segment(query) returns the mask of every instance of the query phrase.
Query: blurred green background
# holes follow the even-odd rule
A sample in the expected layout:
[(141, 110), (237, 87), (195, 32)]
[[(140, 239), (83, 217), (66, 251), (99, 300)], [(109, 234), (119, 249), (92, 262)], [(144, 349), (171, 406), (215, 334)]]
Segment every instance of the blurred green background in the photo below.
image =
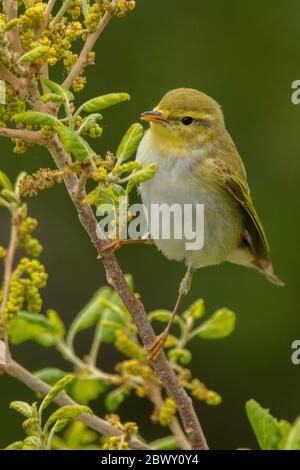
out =
[[(197, 271), (186, 305), (201, 296), (205, 299), (208, 314), (223, 305), (237, 312), (237, 326), (231, 337), (216, 341), (196, 340), (193, 344), (193, 374), (223, 396), (223, 403), (219, 407), (211, 408), (197, 402), (196, 407), (210, 446), (215, 449), (233, 449), (240, 446), (255, 447), (256, 443), (246, 419), (244, 408), (245, 401), (252, 397), (271, 410), (275, 416), (294, 420), (300, 413), (300, 368), (291, 364), (291, 342), (300, 337), (299, 295), (299, 200), (300, 141), (299, 134), (300, 107), (291, 104), (291, 83), (300, 77), (300, 1), (275, 2), (271, 0), (244, 2), (234, 0), (205, 2), (200, 0), (138, 0), (136, 10), (124, 19), (112, 21), (96, 46), (97, 65), (87, 69), (88, 84), (85, 90), (77, 99), (77, 103), (93, 96), (115, 91), (128, 91), (133, 100), (105, 111), (103, 139), (96, 141), (95, 147), (99, 153), (115, 149), (123, 133), (142, 111), (151, 109), (166, 91), (181, 86), (197, 88), (214, 97), (222, 106), (228, 127), (244, 160), (257, 209), (265, 225), (277, 274), (287, 283), (284, 289), (274, 287), (256, 272), (228, 264)], [(104, 272), (87, 237), (81, 227), (62, 185), (29, 200), (31, 214), (39, 219), (38, 235), (45, 248), (42, 257), (49, 273), (49, 282), (44, 294), (44, 306), (56, 308), (68, 324), (99, 286), (105, 283)], [(124, 270), (133, 274), (136, 285), (148, 310), (172, 307), (185, 266), (167, 260), (153, 247), (135, 247), (123, 248), (117, 255)], [(0, 412), (1, 428), (0, 447), (23, 435), (19, 416), (7, 407), (10, 401), (16, 399), (34, 400), (33, 394), (10, 378), (0, 377)], [(0, 167), (13, 178), (22, 168), (29, 171), (52, 165), (50, 158), (37, 147), (24, 155), (15, 155), (5, 139), (1, 138)], [(55, 352), (30, 343), (14, 349), (15, 357), (32, 370), (47, 366), (68, 367)], [(120, 409), (121, 418), (137, 420), (146, 438), (157, 437), (157, 430), (146, 417), (151, 408), (141, 398), (127, 401)], [(116, 355), (109, 346), (105, 352), (105, 369), (110, 370)], [(0, 227), (2, 242), (7, 236), (7, 218), (1, 209)], [(82, 353), (87, 351), (90, 338), (83, 335), (77, 349)], [(92, 405), (99, 415), (105, 413), (100, 401)]]

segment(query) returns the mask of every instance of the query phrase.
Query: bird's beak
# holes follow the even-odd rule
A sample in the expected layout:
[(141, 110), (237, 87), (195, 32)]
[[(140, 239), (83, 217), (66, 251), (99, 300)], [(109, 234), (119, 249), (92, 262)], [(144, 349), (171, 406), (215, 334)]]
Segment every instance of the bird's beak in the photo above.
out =
[(167, 118), (165, 117), (163, 113), (157, 110), (151, 110), (153, 111), (148, 111), (141, 114), (140, 119), (144, 121), (147, 121), (159, 123), (167, 123), (169, 122)]

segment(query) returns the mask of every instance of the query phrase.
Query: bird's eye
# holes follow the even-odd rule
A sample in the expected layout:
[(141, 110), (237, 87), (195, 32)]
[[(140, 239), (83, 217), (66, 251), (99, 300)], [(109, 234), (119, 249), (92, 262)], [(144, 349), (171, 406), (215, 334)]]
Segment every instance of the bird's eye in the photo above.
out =
[(186, 116), (181, 119), (183, 120), (181, 120), (184, 125), (190, 125), (192, 124), (194, 119), (190, 116)]

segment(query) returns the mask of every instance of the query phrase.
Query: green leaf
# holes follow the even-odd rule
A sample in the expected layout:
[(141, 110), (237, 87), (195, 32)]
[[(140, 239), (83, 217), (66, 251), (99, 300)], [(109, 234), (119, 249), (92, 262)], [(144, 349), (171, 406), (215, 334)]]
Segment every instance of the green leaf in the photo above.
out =
[(93, 414), (91, 409), (89, 407), (77, 405), (75, 406), (70, 405), (66, 405), (58, 409), (53, 413), (50, 416), (45, 425), (45, 431), (48, 431), (52, 425), (59, 421), (61, 425), (56, 429), (58, 433), (63, 427), (71, 421), (75, 419), (79, 416), (84, 413)]
[(45, 103), (50, 102), (60, 103), (64, 102), (64, 97), (63, 97), (60, 95), (53, 93), (47, 93), (41, 96), (41, 101)]
[(88, 129), (94, 127), (97, 123), (98, 121), (103, 119), (103, 117), (101, 114), (97, 113), (93, 113), (93, 114), (88, 115), (82, 122), (80, 126), (80, 131), (81, 131), (86, 128)]
[(74, 95), (67, 89), (61, 85), (53, 81), (48, 79), (43, 79), (44, 83), (49, 89), (53, 94), (59, 95), (66, 101), (67, 98), (70, 101), (74, 100)]
[(198, 319), (204, 316), (205, 312), (204, 300), (202, 299), (197, 299), (182, 315), (184, 319), (191, 318), (194, 320)]
[(46, 55), (49, 50), (49, 48), (48, 46), (44, 46), (40, 45), (42, 46), (38, 46), (35, 48), (26, 53), (22, 56), (20, 58), (18, 62), (30, 62), (38, 60), (42, 58)]
[(44, 368), (34, 372), (34, 375), (45, 382), (49, 385), (53, 385), (59, 381), (59, 380), (69, 374), (68, 373), (57, 368)]
[(7, 189), (3, 189), (1, 190), (1, 194), (8, 202), (17, 203), (15, 204), (20, 204), (20, 200), (19, 199), (15, 194), (14, 192)]
[(146, 181), (150, 179), (154, 176), (156, 172), (157, 166), (155, 163), (151, 163), (146, 166), (140, 170), (133, 172), (127, 186), (127, 193), (128, 193), (137, 185)]
[(279, 428), (281, 436), (280, 442), (278, 444), (278, 450), (285, 450), (286, 448), (288, 438), (292, 427), (291, 423), (286, 420), (282, 419), (283, 420), (279, 420)]
[(168, 352), (168, 356), (170, 360), (177, 361), (182, 364), (185, 365), (189, 364), (190, 363), (192, 359), (192, 355), (190, 351), (186, 349), (180, 348), (174, 348)]
[(47, 317), (52, 325), (54, 329), (57, 336), (60, 337), (64, 337), (65, 333), (65, 326), (62, 320), (58, 314), (55, 310), (54, 310), (51, 309), (47, 311)]
[(12, 116), (12, 120), (13, 120), (20, 123), (27, 124), (45, 126), (43, 125), (50, 126), (54, 126), (60, 123), (58, 121), (56, 118), (49, 114), (35, 111), (26, 111), (24, 112), (18, 113)]
[(62, 390), (64, 390), (67, 385), (74, 380), (74, 376), (72, 375), (66, 375), (66, 376), (59, 380), (52, 388), (45, 397), (42, 402), (40, 406), (40, 411), (42, 411), (49, 406), (49, 405), (56, 397)]
[(205, 322), (198, 328), (193, 332), (193, 336), (196, 335), (199, 337), (206, 339), (217, 339), (225, 337), (229, 335), (233, 331), (235, 324), (236, 317), (233, 311), (224, 308), (217, 311)]
[(103, 311), (103, 308), (100, 304), (100, 299), (105, 298), (110, 298), (113, 292), (110, 287), (101, 287), (95, 294), (85, 307), (78, 313), (73, 322), (70, 329), (74, 335), (75, 334), (80, 331), (90, 328), (98, 322), (101, 315)]
[(32, 415), (32, 407), (28, 403), (21, 401), (14, 401), (10, 403), (10, 408), (15, 410), (19, 413), (28, 418), (30, 418)]
[(80, 110), (82, 110), (86, 112), (92, 112), (92, 113), (100, 111), (106, 108), (130, 99), (130, 96), (126, 93), (113, 93), (94, 98), (86, 102), (81, 106), (80, 105)]
[(75, 401), (82, 405), (87, 405), (91, 401), (97, 399), (99, 395), (105, 393), (107, 389), (107, 385), (103, 380), (99, 379), (94, 379), (82, 378), (78, 377), (71, 385), (70, 390), (70, 394)]
[(13, 19), (6, 24), (4, 29), (4, 33), (8, 32), (9, 31), (17, 25), (20, 20), (18, 19), (20, 18), (16, 18), (14, 19)]
[(10, 320), (7, 327), (10, 341), (14, 344), (20, 344), (29, 340), (33, 340), (45, 347), (49, 347), (55, 344), (59, 338), (56, 334), (56, 331), (52, 323), (43, 315), (30, 313), (21, 311), (17, 313), (17, 315)]
[(10, 180), (6, 174), (2, 171), (0, 169), (0, 186), (1, 186), (5, 189), (11, 191), (13, 191), (13, 186)]
[(7, 446), (4, 450), (22, 450), (23, 448), (23, 441), (17, 441)]
[(300, 416), (293, 425), (288, 435), (285, 447), (285, 450), (300, 450)]
[[(148, 318), (150, 322), (155, 321), (153, 320), (158, 321), (164, 323), (168, 323), (171, 318), (172, 314), (173, 313), (167, 310), (156, 310), (149, 313)], [(180, 319), (178, 315), (176, 315), (174, 321), (174, 323), (180, 323)]]
[(27, 436), (23, 442), (23, 450), (41, 450), (41, 443), (40, 439), (36, 436)]
[(117, 388), (108, 394), (105, 399), (105, 405), (108, 411), (112, 412), (116, 411), (124, 400), (125, 397), (123, 389), (119, 388)]
[(83, 161), (85, 160), (94, 154), (94, 152), (85, 140), (74, 130), (69, 127), (56, 123), (55, 129), (61, 141), (66, 152), (72, 153), (77, 161)]
[(133, 123), (127, 131), (122, 140), (117, 150), (116, 155), (118, 157), (118, 161), (121, 162), (128, 160), (136, 151), (141, 140), (144, 134), (143, 126), (138, 123)]
[(281, 438), (279, 426), (278, 421), (270, 414), (268, 409), (262, 408), (259, 403), (252, 399), (246, 403), (246, 409), (247, 415), (253, 430), (255, 434), (261, 449), (266, 450), (276, 450)]

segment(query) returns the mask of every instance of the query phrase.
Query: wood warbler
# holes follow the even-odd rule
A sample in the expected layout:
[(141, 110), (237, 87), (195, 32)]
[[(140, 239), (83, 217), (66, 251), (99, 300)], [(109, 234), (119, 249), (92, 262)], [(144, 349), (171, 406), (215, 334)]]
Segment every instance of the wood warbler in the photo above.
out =
[[(192, 272), (196, 268), (218, 264), (225, 261), (257, 269), (272, 283), (282, 286), (283, 282), (274, 275), (268, 244), (262, 224), (253, 205), (247, 180), (245, 168), (234, 143), (225, 126), (222, 110), (216, 101), (200, 91), (186, 88), (180, 88), (168, 92), (154, 109), (141, 115), (141, 119), (150, 122), (150, 128), (145, 134), (137, 151), (137, 161), (143, 166), (152, 163), (157, 163), (157, 170), (154, 177), (140, 186), (142, 201), (149, 211), (152, 204), (204, 204), (204, 244), (202, 250), (186, 250), (186, 239), (154, 239), (155, 244), (169, 259), (184, 260), (188, 268), (187, 273), (181, 284), (177, 301), (173, 313), (172, 319), (178, 311), (182, 298), (187, 292), (190, 284)], [(171, 320), (162, 335), (158, 337), (150, 352), (150, 357), (154, 358), (160, 353), (172, 324)]]

